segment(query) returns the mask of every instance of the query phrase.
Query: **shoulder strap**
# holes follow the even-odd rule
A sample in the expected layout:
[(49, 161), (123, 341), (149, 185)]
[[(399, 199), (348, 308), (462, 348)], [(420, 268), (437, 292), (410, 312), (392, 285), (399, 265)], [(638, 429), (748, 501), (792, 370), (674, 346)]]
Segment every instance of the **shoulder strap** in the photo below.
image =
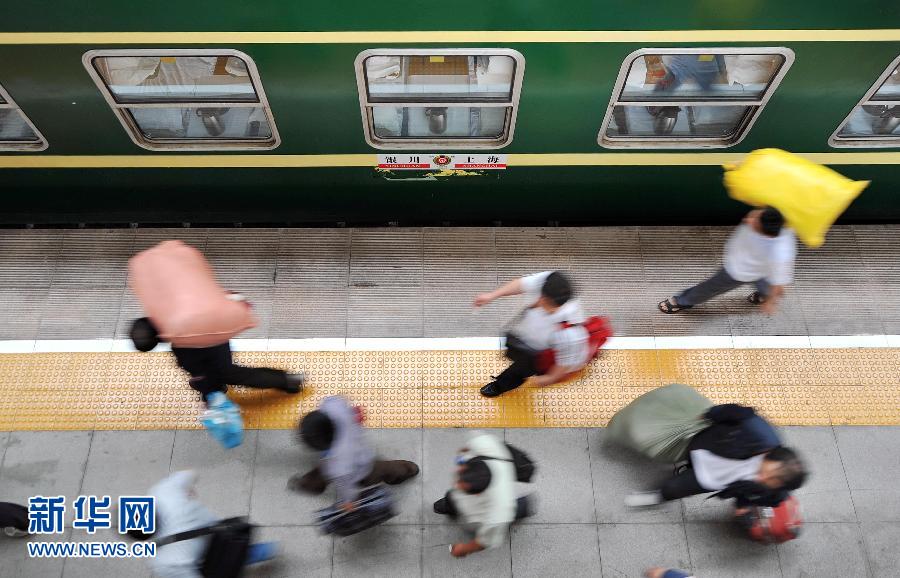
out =
[(199, 528), (178, 533), (155, 540), (157, 546), (162, 546), (177, 542), (184, 541), (211, 534), (215, 532), (218, 526), (218, 524)]

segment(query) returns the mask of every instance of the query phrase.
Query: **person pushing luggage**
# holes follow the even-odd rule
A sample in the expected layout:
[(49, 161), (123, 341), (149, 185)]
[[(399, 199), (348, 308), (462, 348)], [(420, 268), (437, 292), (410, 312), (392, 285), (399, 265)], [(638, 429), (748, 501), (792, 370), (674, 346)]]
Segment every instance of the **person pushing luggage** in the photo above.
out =
[(479, 390), (484, 397), (495, 397), (520, 386), (531, 376), (538, 375), (532, 382), (539, 386), (547, 386), (560, 382), (586, 366), (598, 353), (600, 346), (613, 334), (605, 317), (585, 317), (579, 300), (574, 298), (572, 285), (567, 277), (560, 271), (546, 271), (513, 280), (491, 292), (479, 294), (474, 301), (474, 307), (482, 307), (501, 297), (525, 293), (533, 301), (514, 321), (518, 326), (506, 335), (507, 356), (513, 363), (490, 383)]

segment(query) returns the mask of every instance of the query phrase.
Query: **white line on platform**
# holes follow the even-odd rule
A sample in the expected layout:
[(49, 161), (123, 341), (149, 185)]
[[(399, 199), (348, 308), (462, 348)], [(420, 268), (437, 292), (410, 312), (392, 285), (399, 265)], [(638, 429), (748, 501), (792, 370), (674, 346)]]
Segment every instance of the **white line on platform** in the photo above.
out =
[[(614, 337), (603, 348), (621, 350), (650, 349), (680, 349), (831, 348), (900, 348), (900, 335), (795, 336), (712, 336)], [(234, 351), (255, 352), (264, 351), (410, 351), (449, 350), (499, 350), (502, 346), (502, 338), (481, 336), (476, 337), (426, 338), (317, 338), (295, 339), (232, 339), (231, 346)], [(70, 340), (0, 340), (0, 354), (11, 353), (129, 352), (134, 350), (129, 339), (79, 339)], [(169, 344), (162, 344), (154, 351), (169, 351)]]

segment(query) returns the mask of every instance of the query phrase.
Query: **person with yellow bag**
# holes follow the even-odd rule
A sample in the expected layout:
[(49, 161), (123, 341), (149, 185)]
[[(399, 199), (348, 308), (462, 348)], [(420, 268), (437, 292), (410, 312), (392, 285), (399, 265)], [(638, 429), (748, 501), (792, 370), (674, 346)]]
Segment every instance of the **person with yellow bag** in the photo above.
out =
[(817, 248), (824, 243), (826, 232), (839, 216), (870, 182), (854, 181), (826, 167), (794, 154), (778, 149), (762, 149), (751, 152), (741, 164), (725, 166), (724, 184), (731, 198), (762, 208), (750, 212), (728, 241), (722, 269), (711, 278), (657, 305), (666, 314), (679, 312), (746, 283), (755, 283), (757, 290), (747, 298), (752, 303), (761, 305), (764, 312), (771, 314), (775, 312), (786, 285), (792, 282), (794, 263), (797, 251), (795, 233), (808, 247)]
[(796, 238), (793, 231), (785, 225), (784, 216), (772, 206), (749, 212), (726, 244), (722, 268), (710, 278), (658, 304), (658, 308), (664, 313), (672, 314), (705, 302), (714, 297), (748, 283), (753, 283), (757, 289), (747, 298), (751, 303), (760, 305), (765, 313), (772, 314), (776, 311), (778, 302), (784, 294), (785, 287), (792, 283), (797, 247)]

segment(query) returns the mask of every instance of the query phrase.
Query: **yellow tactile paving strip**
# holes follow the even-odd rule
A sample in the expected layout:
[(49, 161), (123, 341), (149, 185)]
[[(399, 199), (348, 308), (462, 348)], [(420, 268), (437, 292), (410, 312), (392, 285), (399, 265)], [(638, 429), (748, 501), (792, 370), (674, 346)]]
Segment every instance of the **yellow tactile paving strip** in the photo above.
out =
[[(264, 429), (292, 428), (302, 414), (314, 408), (325, 395), (343, 394), (366, 407), (368, 425), (375, 427), (550, 427), (604, 426), (618, 409), (642, 393), (666, 383), (678, 382), (692, 385), (716, 402), (738, 402), (756, 407), (779, 425), (900, 425), (900, 349), (715, 349), (707, 350), (609, 350), (580, 375), (565, 384), (548, 388), (524, 387), (493, 400), (481, 398), (477, 389), (506, 365), (503, 356), (497, 351), (289, 352), (235, 353), (238, 362), (307, 371), (310, 379), (305, 393), (292, 397), (280, 392), (232, 388), (232, 397), (242, 405), (246, 427)], [(198, 429), (199, 401), (169, 353), (48, 353), (44, 354), (0, 354), (0, 431), (86, 429)]]

